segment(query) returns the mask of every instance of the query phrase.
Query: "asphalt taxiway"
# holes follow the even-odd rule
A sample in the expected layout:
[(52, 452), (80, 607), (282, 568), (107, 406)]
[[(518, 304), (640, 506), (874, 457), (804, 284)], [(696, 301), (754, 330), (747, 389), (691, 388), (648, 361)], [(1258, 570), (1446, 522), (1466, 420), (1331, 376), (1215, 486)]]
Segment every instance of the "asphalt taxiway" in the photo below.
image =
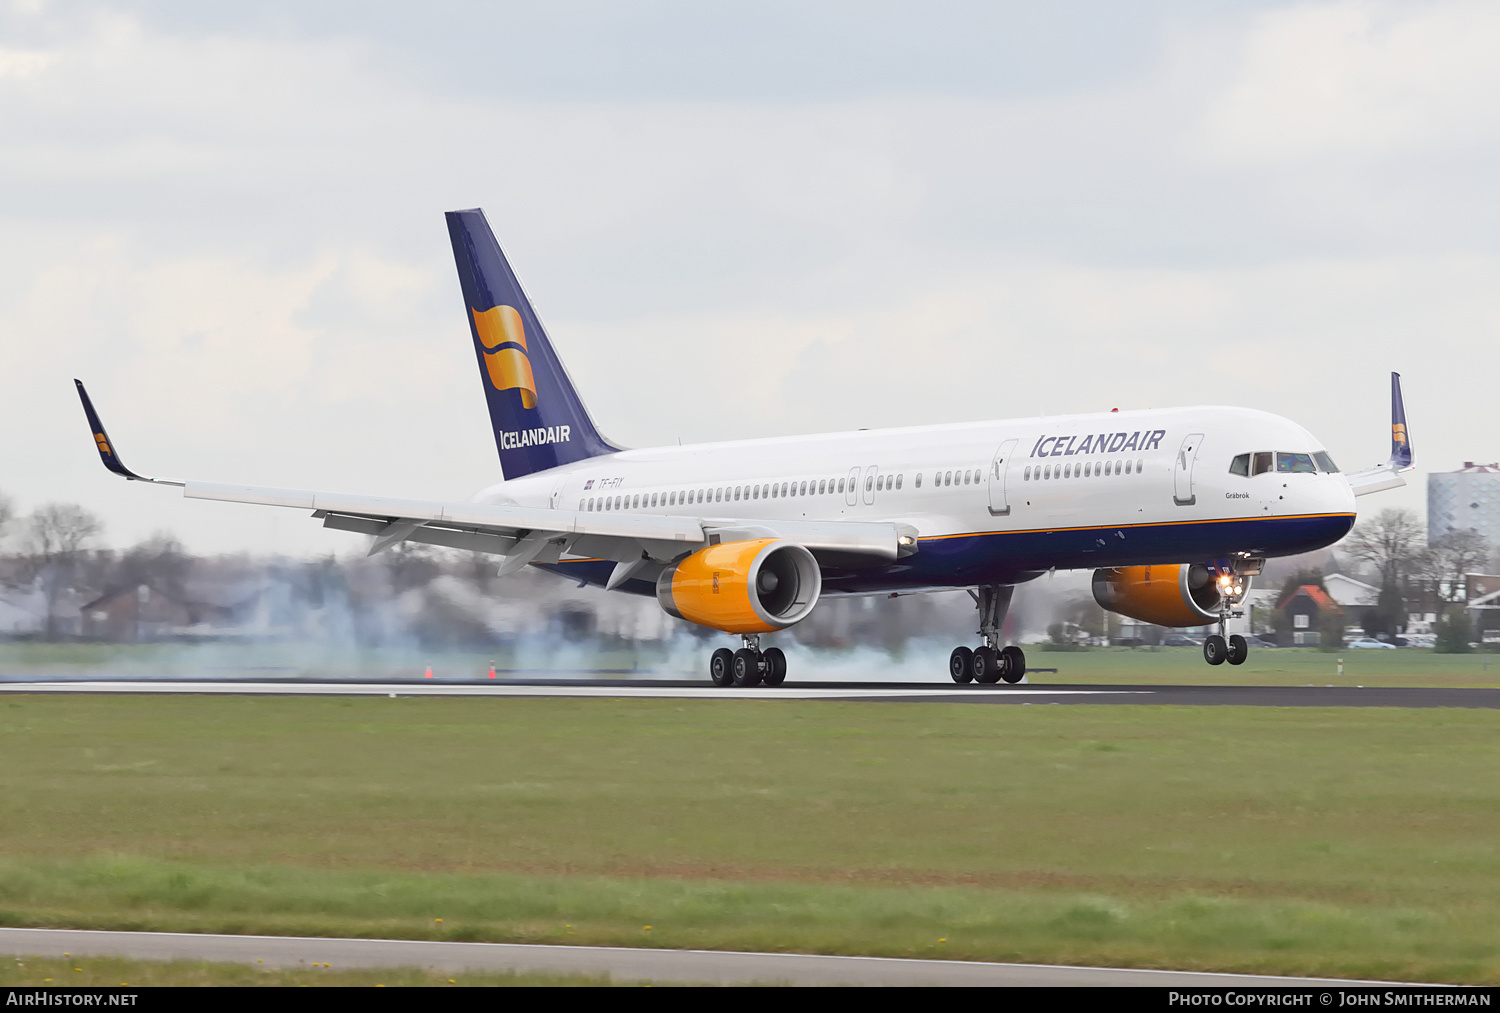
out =
[(277, 967), (414, 967), (451, 972), (542, 972), (612, 977), (624, 981), (675, 981), (707, 984), (1031, 986), (1096, 986), (1261, 988), (1367, 986), (1377, 982), (1174, 971), (801, 954), (403, 940), (0, 928), (0, 953), (22, 956), (119, 957), (157, 961), (182, 960), (240, 963)]
[(802, 700), (1015, 705), (1089, 704), (1102, 705), (1319, 707), (1500, 708), (1500, 688), (1311, 686), (1042, 684), (985, 686), (926, 683), (791, 681), (779, 687), (717, 688), (703, 680), (591, 679), (547, 679), (344, 681), (213, 679), (71, 679), (29, 680), (0, 676), (0, 694), (206, 694), (210, 695), (564, 697), (627, 699), (727, 699)]

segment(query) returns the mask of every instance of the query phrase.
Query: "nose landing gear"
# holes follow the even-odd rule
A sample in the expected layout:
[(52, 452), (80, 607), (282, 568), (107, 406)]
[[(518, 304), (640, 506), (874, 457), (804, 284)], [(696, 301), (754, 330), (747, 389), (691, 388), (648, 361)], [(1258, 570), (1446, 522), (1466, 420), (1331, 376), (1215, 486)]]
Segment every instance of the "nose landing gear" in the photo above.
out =
[(759, 645), (759, 636), (754, 634), (742, 635), (742, 648), (734, 652), (722, 647), (713, 652), (710, 661), (710, 677), (713, 684), (720, 687), (751, 687), (759, 685), (778, 686), (784, 682), (787, 674), (787, 662), (783, 650), (774, 647), (761, 652)]
[(1026, 664), (1023, 651), (1015, 645), (999, 647), (1001, 628), (1014, 590), (1011, 586), (990, 585), (970, 592), (980, 614), (980, 633), (984, 644), (975, 650), (961, 645), (950, 654), (949, 673), (954, 682), (964, 684), (974, 681), (983, 684), (993, 684), (1002, 680), (1011, 684), (1019, 682), (1025, 674)]
[(1246, 575), (1232, 572), (1227, 569), (1218, 579), (1221, 593), (1219, 604), (1218, 632), (1207, 637), (1203, 645), (1204, 660), (1211, 665), (1220, 665), (1227, 661), (1230, 665), (1241, 665), (1247, 660), (1249, 647), (1245, 638), (1238, 634), (1229, 635), (1227, 630), (1229, 619), (1242, 617), (1244, 612), (1238, 606), (1249, 584)]

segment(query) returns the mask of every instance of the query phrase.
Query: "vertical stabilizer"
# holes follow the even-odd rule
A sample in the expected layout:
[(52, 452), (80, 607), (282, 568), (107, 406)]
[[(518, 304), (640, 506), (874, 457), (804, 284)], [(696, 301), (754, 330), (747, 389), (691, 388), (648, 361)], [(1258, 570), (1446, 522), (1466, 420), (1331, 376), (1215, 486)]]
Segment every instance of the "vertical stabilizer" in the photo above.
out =
[(596, 429), (480, 208), (446, 213), (446, 217), (463, 294), (468, 325), (474, 345), (504, 476), (509, 479), (617, 451)]
[(1414, 457), (1407, 426), (1399, 373), (1391, 372), (1391, 383), (1392, 442), (1390, 464), (1401, 471), (1413, 467)]

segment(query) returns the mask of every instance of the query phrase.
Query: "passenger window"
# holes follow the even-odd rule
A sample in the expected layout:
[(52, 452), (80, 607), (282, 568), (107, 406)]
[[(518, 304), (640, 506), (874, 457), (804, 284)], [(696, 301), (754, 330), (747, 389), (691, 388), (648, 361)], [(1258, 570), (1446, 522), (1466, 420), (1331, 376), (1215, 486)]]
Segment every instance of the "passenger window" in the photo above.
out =
[(902, 489), (904, 475), (901, 473), (897, 473), (895, 487), (898, 491)]
[(920, 489), (922, 484), (922, 477), (921, 473), (916, 473), (915, 478), (915, 488)]
[(1277, 452), (1277, 473), (1316, 473), (1316, 468), (1310, 454), (1304, 454)]
[(1132, 470), (1132, 462), (1126, 460), (1125, 465), (1125, 474), (1130, 474)]
[(838, 484), (838, 492), (842, 493), (845, 491), (846, 479), (839, 479)]
[(820, 495), (826, 493), (825, 485), (824, 481), (820, 480), (817, 485), (818, 485), (817, 491)]
[(1243, 477), (1249, 477), (1249, 471), (1250, 454), (1246, 453), (1235, 457), (1232, 461), (1229, 470), (1231, 474)]
[(1338, 469), (1328, 453), (1326, 452), (1315, 452), (1313, 456), (1320, 471), (1328, 473), (1337, 473)]
[(865, 490), (870, 491), (873, 487), (873, 477), (867, 476)]
[(1273, 459), (1274, 455), (1270, 452), (1257, 452), (1253, 455), (1252, 464), (1252, 476), (1270, 472), (1273, 467)]
[(1052, 476), (1052, 467), (1049, 463), (1049, 465), (1045, 466), (1044, 474), (1043, 479), (1050, 480)]

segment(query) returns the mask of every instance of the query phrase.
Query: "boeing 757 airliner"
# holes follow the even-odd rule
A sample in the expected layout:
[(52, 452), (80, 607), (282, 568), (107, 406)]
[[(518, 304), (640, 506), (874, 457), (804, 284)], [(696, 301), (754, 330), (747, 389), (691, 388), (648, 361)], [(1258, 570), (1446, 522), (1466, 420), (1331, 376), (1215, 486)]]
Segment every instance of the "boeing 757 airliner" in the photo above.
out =
[(1027, 667), (1020, 647), (1002, 643), (1002, 627), (1015, 586), (1054, 569), (1092, 568), (1094, 596), (1103, 607), (1146, 622), (1183, 627), (1219, 624), (1203, 645), (1208, 664), (1243, 664), (1248, 644), (1226, 630), (1266, 558), (1306, 552), (1338, 542), (1355, 522), (1355, 497), (1398, 486), (1413, 465), (1398, 376), (1393, 372), (1391, 453), (1385, 465), (1342, 474), (1316, 438), (1292, 421), (1262, 411), (1229, 407), (1194, 407), (968, 423), (643, 449), (622, 449), (599, 433), (480, 209), (446, 214), (470, 334), (505, 480), (463, 502), (419, 501), (144, 477), (126, 468), (81, 383), (76, 385), (104, 466), (127, 479), (182, 487), (185, 497), (305, 509), (329, 528), (373, 535), (371, 554), (408, 540), (495, 554), (502, 576), (529, 564), (610, 590), (653, 596), (671, 616), (739, 637), (739, 650), (714, 650), (708, 668), (715, 685), (778, 685), (786, 678), (786, 655), (761, 639), (805, 619), (824, 596), (968, 588), (978, 605), (980, 646), (954, 648), (948, 673), (956, 682), (1019, 682)]

